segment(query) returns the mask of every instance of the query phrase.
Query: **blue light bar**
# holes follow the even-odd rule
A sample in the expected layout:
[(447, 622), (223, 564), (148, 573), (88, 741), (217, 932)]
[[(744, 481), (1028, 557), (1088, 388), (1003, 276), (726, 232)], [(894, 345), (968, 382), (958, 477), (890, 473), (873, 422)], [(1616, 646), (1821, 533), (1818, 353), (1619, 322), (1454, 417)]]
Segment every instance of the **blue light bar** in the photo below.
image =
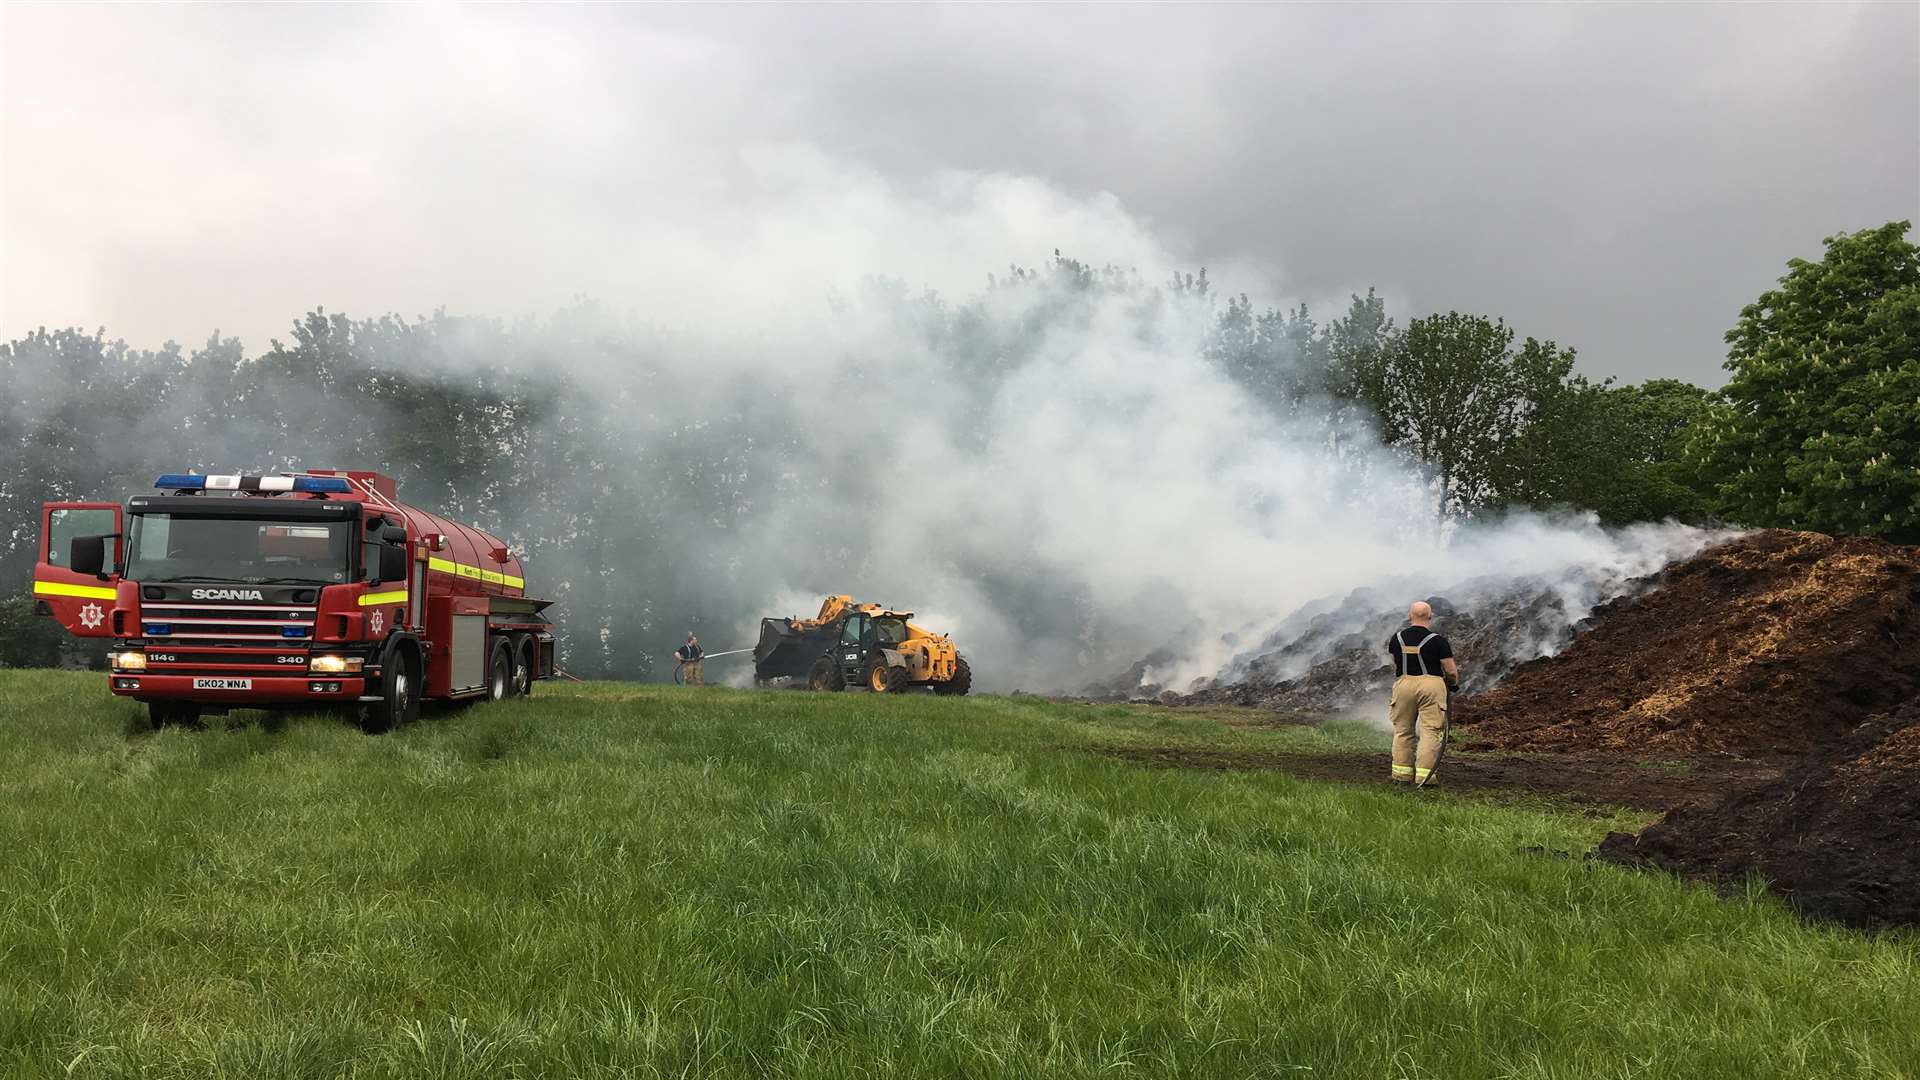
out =
[(144, 625), (144, 634), (151, 636), (167, 635), (171, 633), (171, 628), (170, 624), (162, 623), (149, 623)]
[(326, 493), (350, 493), (352, 489), (348, 479), (340, 477), (324, 477), (300, 476), (294, 478), (293, 490), (301, 492)]
[(323, 476), (252, 476), (230, 475), (165, 474), (156, 479), (155, 488), (191, 491), (232, 491), (269, 494), (285, 492), (349, 494), (353, 488), (345, 477)]
[(281, 629), (283, 638), (303, 638), (307, 636), (308, 628), (301, 626), (286, 626)]

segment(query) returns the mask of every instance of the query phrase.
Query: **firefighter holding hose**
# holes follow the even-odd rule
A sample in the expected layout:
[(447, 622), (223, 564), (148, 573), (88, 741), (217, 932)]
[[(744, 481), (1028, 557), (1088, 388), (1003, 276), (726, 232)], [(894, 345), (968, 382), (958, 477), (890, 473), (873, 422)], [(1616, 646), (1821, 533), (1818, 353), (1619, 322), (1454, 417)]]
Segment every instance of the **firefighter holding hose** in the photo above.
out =
[(682, 681), (685, 685), (694, 686), (704, 685), (702, 662), (706, 654), (696, 635), (689, 631), (685, 643), (675, 651), (675, 655), (681, 666)]
[(1428, 787), (1444, 747), (1449, 694), (1459, 687), (1459, 673), (1448, 640), (1431, 629), (1433, 610), (1426, 601), (1416, 601), (1409, 607), (1408, 624), (1385, 642), (1396, 672), (1388, 710), (1394, 731), (1391, 778), (1394, 782), (1419, 787)]

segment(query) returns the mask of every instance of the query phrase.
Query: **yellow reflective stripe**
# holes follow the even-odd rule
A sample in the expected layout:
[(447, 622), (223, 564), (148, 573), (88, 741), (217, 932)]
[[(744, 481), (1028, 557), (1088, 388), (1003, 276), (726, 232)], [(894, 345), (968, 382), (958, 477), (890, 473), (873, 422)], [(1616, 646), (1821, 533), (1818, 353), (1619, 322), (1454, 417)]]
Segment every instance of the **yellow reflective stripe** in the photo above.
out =
[(371, 606), (392, 603), (403, 603), (407, 601), (409, 595), (405, 589), (362, 594), (358, 599), (359, 606)]
[(1412, 775), (1415, 771), (1413, 766), (1409, 766), (1393, 765), (1392, 769), (1393, 775)]
[(523, 588), (525, 583), (523, 578), (459, 563), (450, 560), (429, 556), (428, 566), (430, 570), (457, 576), (515, 588)]
[(58, 582), (43, 581), (35, 579), (33, 589), (34, 595), (47, 596), (61, 596), (109, 600), (115, 599), (116, 591), (113, 587), (77, 585)]
[(1432, 769), (1421, 768), (1415, 770), (1416, 777), (1423, 779), (1431, 775), (1433, 771)]

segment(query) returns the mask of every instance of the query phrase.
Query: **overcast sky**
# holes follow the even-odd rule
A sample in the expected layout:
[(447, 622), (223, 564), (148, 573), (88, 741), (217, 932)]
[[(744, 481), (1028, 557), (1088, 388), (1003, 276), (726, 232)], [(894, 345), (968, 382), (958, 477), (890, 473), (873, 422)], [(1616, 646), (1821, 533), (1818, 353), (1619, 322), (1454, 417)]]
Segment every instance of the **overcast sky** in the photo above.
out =
[(1920, 4), (1524, 5), (921, 7), (0, 7), (0, 337), (42, 325), (98, 327), (141, 346), (237, 333), (256, 351), (313, 305), (351, 312), (530, 314), (585, 294), (670, 320), (765, 304), (803, 303), (858, 274), (878, 271), (963, 294), (1008, 262), (1037, 263), (1054, 248), (1159, 274), (1207, 265), (1222, 286), (1334, 315), (1350, 292), (1378, 285), (1400, 318), (1450, 308), (1505, 316), (1522, 332), (1577, 346), (1590, 374), (1721, 382), (1722, 332), (1792, 256), (1818, 256), (1821, 237), (1920, 215)]

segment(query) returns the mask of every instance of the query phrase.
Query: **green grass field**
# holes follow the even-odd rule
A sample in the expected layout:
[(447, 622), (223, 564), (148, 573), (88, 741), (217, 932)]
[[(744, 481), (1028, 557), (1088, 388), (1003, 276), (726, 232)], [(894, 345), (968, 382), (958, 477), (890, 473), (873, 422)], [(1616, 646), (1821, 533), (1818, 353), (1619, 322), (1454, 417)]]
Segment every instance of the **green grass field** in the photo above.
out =
[(11, 1077), (1550, 1077), (1920, 1076), (1920, 934), (1874, 937), (1802, 923), (1764, 896), (1738, 900), (1578, 857), (1605, 831), (1640, 819), (1302, 782), (1275, 773), (1156, 770), (1100, 756), (1100, 746), (1384, 747), (1373, 732), (1235, 729), (1205, 718), (1037, 701), (542, 685), (536, 698), (431, 718), (395, 735), (371, 738), (332, 718), (241, 715), (203, 731), (137, 732), (135, 706), (109, 698), (100, 675), (0, 671), (0, 1075)]

